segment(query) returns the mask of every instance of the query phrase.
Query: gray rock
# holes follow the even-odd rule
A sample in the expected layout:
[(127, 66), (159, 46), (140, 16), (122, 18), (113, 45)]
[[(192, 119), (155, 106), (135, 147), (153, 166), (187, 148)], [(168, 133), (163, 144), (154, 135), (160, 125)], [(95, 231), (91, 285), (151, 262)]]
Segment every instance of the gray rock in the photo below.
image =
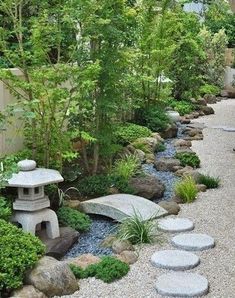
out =
[(227, 90), (223, 90), (220, 92), (220, 96), (223, 97), (228, 97), (228, 91)]
[(36, 167), (36, 162), (33, 160), (21, 160), (23, 161), (19, 161), (18, 164), (17, 164), (20, 171), (31, 171), (35, 169)]
[(180, 122), (183, 124), (189, 124), (191, 121), (189, 118), (183, 117), (182, 117)]
[(168, 202), (169, 201), (162, 201), (157, 204), (168, 212), (168, 214), (173, 215), (177, 215), (179, 213), (180, 209), (180, 207), (176, 202), (172, 201)]
[(159, 228), (161, 231), (173, 233), (178, 233), (183, 232), (190, 231), (194, 229), (194, 223), (190, 220), (186, 218), (167, 218), (165, 219), (161, 219), (159, 222)]
[(209, 94), (205, 94), (204, 97), (204, 98), (208, 104), (213, 104), (217, 102), (216, 96), (214, 95)]
[(207, 279), (201, 275), (193, 273), (177, 272), (168, 273), (163, 275), (159, 277), (156, 283), (156, 288), (159, 294), (163, 295), (165, 297), (199, 297), (207, 294), (209, 289), (209, 285)]
[(114, 253), (119, 254), (123, 252), (124, 251), (134, 251), (134, 248), (132, 244), (127, 240), (122, 240), (118, 239), (114, 241), (112, 245), (112, 249)]
[(215, 113), (213, 108), (209, 106), (201, 106), (201, 108), (202, 112), (206, 115), (214, 114)]
[(162, 198), (164, 194), (165, 187), (163, 183), (156, 177), (151, 175), (145, 175), (147, 176), (131, 178), (129, 182), (130, 187), (134, 189), (134, 194), (151, 200)]
[(197, 98), (196, 104), (200, 106), (206, 106), (207, 104), (206, 100), (203, 98), (199, 98), (198, 100)]
[(180, 166), (180, 161), (177, 159), (166, 157), (162, 158), (161, 158), (155, 161), (154, 165), (157, 170), (160, 171), (174, 171), (174, 167), (176, 166)]
[(69, 227), (60, 227), (60, 237), (53, 239), (48, 238), (45, 230), (38, 231), (38, 235), (41, 240), (43, 241), (46, 246), (46, 253), (47, 255), (55, 258), (58, 259), (62, 258), (67, 252), (72, 245), (76, 242), (77, 242), (79, 236), (79, 232)]
[(89, 254), (84, 254), (79, 256), (75, 258), (67, 259), (65, 262), (68, 264), (72, 264), (80, 267), (84, 269), (88, 267), (90, 265), (96, 264), (100, 262), (102, 260), (98, 257), (93, 255), (88, 253)]
[(175, 124), (169, 124), (168, 128), (162, 133), (161, 132), (161, 136), (165, 139), (173, 138), (177, 137), (178, 129), (177, 125)]
[(188, 147), (178, 147), (180, 148), (176, 148), (176, 153), (186, 153), (197, 154)]
[(152, 153), (156, 151), (157, 146), (159, 142), (156, 137), (145, 137), (143, 138), (139, 138), (132, 143), (132, 146), (135, 148), (139, 148), (140, 143), (145, 149), (144, 152), (148, 153), (146, 152)]
[(214, 247), (215, 246), (215, 242), (213, 238), (205, 234), (194, 234), (191, 233), (187, 234), (180, 234), (172, 238), (172, 241), (171, 241), (174, 246), (181, 249), (192, 251), (201, 251), (209, 249)]
[(164, 250), (162, 251), (158, 251), (152, 255), (151, 260), (152, 264), (157, 267), (160, 268), (172, 270), (176, 271), (193, 269), (194, 268), (198, 265), (199, 265), (200, 261), (199, 257), (193, 253), (180, 250)]
[(118, 256), (117, 254), (117, 258), (123, 262), (124, 262), (130, 265), (135, 263), (136, 261), (137, 263), (138, 257), (138, 256), (136, 252), (132, 251), (122, 251)]
[(202, 184), (197, 184), (198, 193), (199, 192), (206, 192), (207, 188), (206, 185)]
[(174, 146), (177, 147), (184, 147), (182, 148), (186, 147), (190, 147), (192, 146), (192, 142), (191, 141), (187, 141), (183, 139), (178, 139), (174, 141)]
[(58, 296), (68, 295), (72, 294), (79, 289), (78, 283), (75, 277), (66, 263), (58, 261), (51, 257), (46, 256), (39, 260), (39, 261), (35, 268), (26, 276), (26, 283), (33, 286), (43, 293), (49, 297)]
[(197, 171), (192, 168), (193, 167), (187, 166), (175, 172), (175, 175), (181, 177), (185, 177), (189, 176), (193, 178), (195, 181), (195, 182), (199, 181), (199, 179), (201, 174)]
[(30, 285), (24, 285), (23, 288), (16, 290), (13, 292), (11, 297), (9, 298), (47, 298), (47, 296), (34, 287)]

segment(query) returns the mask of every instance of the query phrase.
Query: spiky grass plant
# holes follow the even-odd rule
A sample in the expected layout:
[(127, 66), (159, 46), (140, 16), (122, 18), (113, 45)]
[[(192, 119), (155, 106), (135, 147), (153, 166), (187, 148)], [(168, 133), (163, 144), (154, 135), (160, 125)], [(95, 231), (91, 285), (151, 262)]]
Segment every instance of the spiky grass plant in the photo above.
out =
[(198, 181), (200, 184), (204, 184), (207, 188), (207, 189), (211, 189), (218, 188), (220, 184), (220, 178), (218, 177), (213, 177), (207, 174), (208, 175), (202, 174), (199, 177)]
[(122, 239), (123, 240), (129, 240), (133, 245), (137, 244), (152, 243), (158, 239), (159, 235), (158, 230), (158, 226), (156, 221), (153, 217), (147, 220), (144, 220), (142, 216), (134, 210), (134, 212), (133, 216), (129, 217), (122, 221), (118, 228), (118, 232), (117, 234), (118, 238)]
[(198, 191), (196, 184), (194, 180), (191, 176), (187, 176), (181, 181), (176, 184), (175, 188), (175, 192), (178, 197), (184, 202), (182, 203), (189, 203), (193, 202), (196, 198)]
[(126, 181), (127, 181), (132, 177), (140, 173), (141, 172), (140, 163), (136, 157), (132, 155), (126, 155), (125, 157), (116, 161), (112, 170), (112, 174), (113, 174), (116, 176), (121, 177)]

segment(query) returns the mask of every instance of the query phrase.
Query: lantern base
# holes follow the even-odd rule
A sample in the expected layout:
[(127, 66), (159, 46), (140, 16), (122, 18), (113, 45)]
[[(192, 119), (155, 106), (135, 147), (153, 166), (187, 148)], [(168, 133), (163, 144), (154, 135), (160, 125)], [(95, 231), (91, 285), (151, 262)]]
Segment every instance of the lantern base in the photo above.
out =
[(27, 211), (35, 211), (44, 209), (50, 207), (50, 201), (46, 195), (45, 197), (37, 200), (32, 201), (28, 200), (22, 200), (16, 199), (14, 203), (13, 204), (13, 208), (14, 210)]

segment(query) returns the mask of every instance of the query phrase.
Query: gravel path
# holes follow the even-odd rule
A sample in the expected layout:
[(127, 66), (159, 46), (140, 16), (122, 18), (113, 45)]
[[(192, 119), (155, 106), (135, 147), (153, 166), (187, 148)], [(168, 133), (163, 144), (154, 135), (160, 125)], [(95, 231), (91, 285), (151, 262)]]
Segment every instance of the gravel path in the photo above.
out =
[[(206, 297), (215, 298), (235, 298), (235, 154), (232, 150), (235, 145), (235, 132), (227, 132), (222, 129), (212, 127), (222, 126), (235, 127), (235, 100), (227, 100), (213, 105), (216, 115), (208, 116), (200, 118), (197, 122), (205, 123), (207, 127), (204, 131), (204, 141), (193, 141), (193, 150), (198, 153), (202, 162), (202, 166), (201, 171), (213, 175), (222, 177), (222, 186), (216, 190), (212, 190), (200, 194), (198, 198), (194, 203), (187, 205), (181, 205), (182, 209), (179, 216), (188, 218), (194, 221), (195, 225), (195, 232), (205, 233), (215, 238), (216, 243), (216, 247), (210, 250), (196, 253), (201, 258), (201, 263), (198, 267), (188, 272), (196, 272), (204, 275), (208, 280), (210, 284), (210, 292)], [(154, 287), (156, 278), (168, 271), (155, 268), (150, 264), (150, 259), (153, 253), (158, 250), (172, 248), (168, 243), (167, 237), (162, 245), (153, 245), (145, 246), (140, 252), (140, 256), (138, 262), (132, 266), (128, 275), (120, 281), (110, 284), (105, 284), (101, 281), (91, 278), (79, 281), (80, 285), (80, 291), (72, 295), (63, 297), (96, 298), (121, 298), (158, 298), (163, 297), (157, 294)]]

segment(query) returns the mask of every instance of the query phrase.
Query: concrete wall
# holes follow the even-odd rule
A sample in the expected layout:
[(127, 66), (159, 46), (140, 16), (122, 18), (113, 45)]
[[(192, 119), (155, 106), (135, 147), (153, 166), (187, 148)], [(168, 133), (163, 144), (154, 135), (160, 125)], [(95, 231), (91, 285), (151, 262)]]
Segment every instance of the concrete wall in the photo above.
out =
[[(23, 148), (23, 141), (22, 130), (23, 126), (22, 122), (18, 119), (19, 115), (15, 114), (14, 119), (8, 119), (13, 121), (10, 122), (12, 123), (7, 125), (4, 131), (0, 131), (0, 157), (6, 155), (4, 154), (8, 154), (16, 152)], [(4, 111), (8, 104), (13, 103), (17, 100), (12, 96), (7, 88), (4, 84), (5, 83), (0, 82), (0, 111)], [(21, 72), (17, 69), (12, 69), (11, 71), (16, 75), (18, 76), (22, 76)]]

